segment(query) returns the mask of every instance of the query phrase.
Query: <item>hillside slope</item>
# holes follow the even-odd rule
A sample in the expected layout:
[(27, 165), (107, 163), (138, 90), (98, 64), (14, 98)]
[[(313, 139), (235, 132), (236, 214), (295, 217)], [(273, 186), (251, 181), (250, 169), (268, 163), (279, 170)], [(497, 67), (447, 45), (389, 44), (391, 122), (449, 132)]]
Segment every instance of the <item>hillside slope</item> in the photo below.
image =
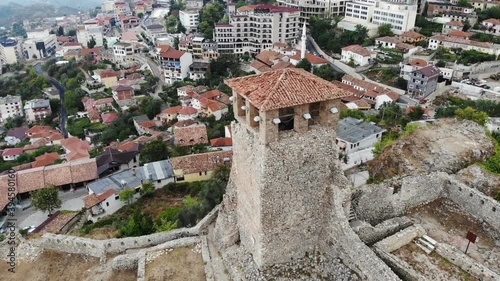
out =
[(368, 164), (370, 176), (377, 181), (398, 176), (427, 174), (431, 172), (439, 171), (449, 173), (455, 173), (473, 163), (483, 161), (490, 157), (495, 153), (494, 144), (484, 129), (478, 124), (468, 120), (460, 121), (453, 119), (441, 119), (435, 124), (422, 127), (409, 135), (403, 137), (384, 149), (381, 154)]

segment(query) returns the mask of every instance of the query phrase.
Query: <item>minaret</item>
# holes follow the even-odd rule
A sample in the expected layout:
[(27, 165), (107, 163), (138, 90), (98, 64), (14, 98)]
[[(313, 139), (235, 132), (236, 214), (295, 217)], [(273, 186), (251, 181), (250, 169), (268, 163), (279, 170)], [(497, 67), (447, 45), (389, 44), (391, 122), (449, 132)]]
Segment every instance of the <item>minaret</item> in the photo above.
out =
[(306, 33), (306, 22), (304, 21), (302, 34), (301, 39), (301, 60), (305, 58), (306, 46), (306, 42), (307, 38)]

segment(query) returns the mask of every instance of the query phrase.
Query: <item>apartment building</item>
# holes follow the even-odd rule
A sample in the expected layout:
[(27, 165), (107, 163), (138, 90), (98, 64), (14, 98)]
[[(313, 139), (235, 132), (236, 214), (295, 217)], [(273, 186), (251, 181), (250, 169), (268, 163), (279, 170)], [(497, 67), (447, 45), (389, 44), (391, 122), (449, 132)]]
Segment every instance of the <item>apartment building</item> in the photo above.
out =
[(344, 14), (345, 10), (345, 3), (348, 1), (340, 0), (277, 0), (278, 5), (287, 7), (300, 9), (300, 18), (301, 22), (308, 21), (309, 18), (313, 16), (320, 17), (331, 17), (340, 16)]
[(157, 44), (157, 38), (163, 38), (168, 37), (169, 34), (166, 29), (164, 25), (160, 24), (152, 24), (150, 25), (142, 25), (142, 31), (143, 29), (142, 35), (146, 37), (145, 39), (149, 40), (154, 43)]
[(198, 11), (202, 9), (203, 7), (203, 0), (187, 0), (185, 1), (186, 9), (191, 10), (196, 10)]
[(47, 99), (35, 99), (29, 101), (25, 104), (24, 108), (26, 119), (29, 122), (34, 122), (39, 121), (51, 115), (52, 113), (49, 100)]
[(464, 21), (468, 20), (472, 26), (477, 22), (478, 18), (475, 12), (474, 8), (464, 7), (459, 6), (451, 3), (445, 2), (428, 2), (427, 14), (431, 16), (439, 16), (447, 18), (451, 21)]
[(382, 1), (370, 0), (354, 0), (354, 1), (346, 3), (346, 8), (345, 17), (339, 25), (339, 27), (349, 30), (353, 30), (358, 23), (365, 26), (369, 29), (369, 35), (376, 35), (378, 26), (385, 24), (391, 24), (393, 32), (399, 35), (414, 28), (417, 12), (417, 2), (414, 0), (386, 0)]
[(4, 41), (0, 42), (0, 62), (2, 65), (9, 64), (14, 64), (18, 62), (17, 41), (14, 39), (9, 39)]
[(166, 84), (171, 84), (177, 81), (181, 81), (189, 75), (189, 66), (193, 63), (192, 54), (184, 51), (177, 50), (167, 45), (157, 46), (157, 54), (156, 59), (160, 66), (164, 75)]
[(115, 2), (114, 5), (114, 11), (115, 15), (119, 16), (120, 15), (131, 15), (131, 12), (129, 3), (125, 2)]
[(198, 36), (192, 37), (193, 36), (188, 36), (179, 42), (179, 50), (182, 51), (191, 53), (194, 61), (203, 61), (207, 62), (218, 57), (219, 54), (217, 50), (217, 44), (215, 41)]
[(0, 97), (0, 122), (4, 122), (8, 118), (12, 118), (16, 116), (22, 116), (24, 115), (22, 105), (22, 101), (20, 96), (12, 96), (8, 95), (4, 97)]
[(134, 47), (133, 45), (129, 43), (120, 42), (113, 45), (113, 50), (114, 62), (123, 66), (127, 66), (131, 64), (135, 61), (134, 56)]
[(196, 32), (197, 28), (199, 24), (199, 12), (200, 11), (192, 9), (194, 10), (183, 10), (179, 11), (179, 18), (181, 23), (186, 29), (188, 33), (195, 32)]
[(246, 53), (255, 55), (266, 49), (271, 49), (274, 42), (280, 42), (293, 44), (297, 43), (300, 38), (300, 10), (296, 8), (284, 7), (267, 4), (252, 6), (229, 16), (229, 24), (215, 24), (215, 40), (218, 46), (218, 50), (220, 54), (234, 54), (241, 55)]
[(411, 73), (408, 82), (407, 90), (410, 95), (415, 98), (425, 98), (436, 90), (437, 86), (438, 79), (440, 74), (440, 69), (433, 65), (430, 65), (416, 70)]
[(77, 40), (79, 44), (80, 42), (83, 46), (87, 47), (89, 42), (93, 39), (94, 39), (96, 43), (95, 47), (102, 47), (104, 42), (103, 37), (103, 30), (102, 26), (98, 25), (98, 23), (91, 22), (87, 22), (82, 25), (77, 26)]
[(44, 30), (33, 30), (27, 32), (27, 38), (23, 44), (23, 49), (24, 55), (26, 59), (38, 59), (48, 57), (55, 53), (57, 45), (57, 38), (55, 34), (50, 34), (48, 29)]

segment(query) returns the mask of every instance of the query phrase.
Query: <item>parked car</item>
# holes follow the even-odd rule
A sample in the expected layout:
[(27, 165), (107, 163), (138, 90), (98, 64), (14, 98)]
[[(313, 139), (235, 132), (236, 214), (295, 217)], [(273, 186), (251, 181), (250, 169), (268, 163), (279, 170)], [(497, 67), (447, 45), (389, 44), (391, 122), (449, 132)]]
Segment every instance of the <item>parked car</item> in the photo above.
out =
[(26, 226), (28, 227), (24, 227), (23, 230), (27, 231), (27, 234), (31, 234), (36, 228), (36, 226)]

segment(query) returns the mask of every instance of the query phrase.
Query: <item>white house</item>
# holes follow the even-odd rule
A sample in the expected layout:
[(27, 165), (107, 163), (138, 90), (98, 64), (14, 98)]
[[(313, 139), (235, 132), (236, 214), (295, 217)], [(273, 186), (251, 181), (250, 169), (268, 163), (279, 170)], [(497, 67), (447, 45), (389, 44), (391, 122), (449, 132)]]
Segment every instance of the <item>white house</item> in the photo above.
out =
[(361, 120), (350, 117), (347, 118), (340, 120), (338, 124), (336, 140), (337, 145), (340, 151), (347, 155), (362, 150), (374, 147), (375, 143), (381, 140), (383, 132), (386, 130), (370, 123), (365, 122)]
[(26, 128), (16, 128), (8, 131), (4, 140), (9, 146), (13, 146), (25, 140), (26, 138), (26, 132), (29, 130)]
[(189, 120), (194, 120), (198, 115), (198, 111), (196, 108), (192, 107), (183, 107), (182, 109), (178, 111), (177, 119), (180, 121)]
[(156, 58), (164, 75), (165, 83), (172, 84), (177, 81), (181, 81), (189, 75), (189, 68), (193, 61), (191, 53), (177, 50), (167, 45), (157, 46), (157, 54)]
[(179, 17), (181, 24), (185, 27), (188, 32), (195, 32), (199, 24), (199, 11), (197, 10), (191, 9), (193, 10), (183, 10), (179, 11)]
[(4, 122), (8, 118), (12, 118), (18, 116), (22, 116), (24, 115), (21, 97), (19, 96), (14, 96), (8, 95), (4, 97), (0, 97), (0, 122)]
[(89, 195), (84, 198), (85, 207), (90, 210), (91, 214), (88, 219), (94, 221), (101, 217), (112, 214), (125, 205), (127, 203), (120, 200), (120, 192), (124, 190), (132, 189), (136, 191), (133, 201), (140, 197), (139, 193), (143, 183), (152, 182), (156, 189), (161, 188), (169, 183), (174, 182), (174, 175), (172, 166), (169, 160), (163, 160), (161, 161), (149, 163), (139, 167), (120, 171), (114, 174), (87, 184), (87, 188)]
[(7, 148), (2, 152), (2, 156), (4, 161), (13, 161), (17, 159), (22, 153), (23, 155), (24, 149), (22, 148)]
[(25, 103), (24, 109), (27, 121), (30, 122), (34, 122), (39, 121), (51, 115), (52, 113), (49, 100), (47, 99), (35, 99), (29, 101)]
[(483, 21), (483, 22), (480, 24), (486, 28), (485, 32), (493, 34), (500, 34), (500, 20), (492, 18), (491, 18)]
[(359, 45), (351, 45), (342, 48), (341, 57), (341, 61), (345, 63), (349, 63), (352, 61), (355, 65), (360, 66), (365, 66), (370, 64), (376, 57), (376, 53), (373, 52)]

